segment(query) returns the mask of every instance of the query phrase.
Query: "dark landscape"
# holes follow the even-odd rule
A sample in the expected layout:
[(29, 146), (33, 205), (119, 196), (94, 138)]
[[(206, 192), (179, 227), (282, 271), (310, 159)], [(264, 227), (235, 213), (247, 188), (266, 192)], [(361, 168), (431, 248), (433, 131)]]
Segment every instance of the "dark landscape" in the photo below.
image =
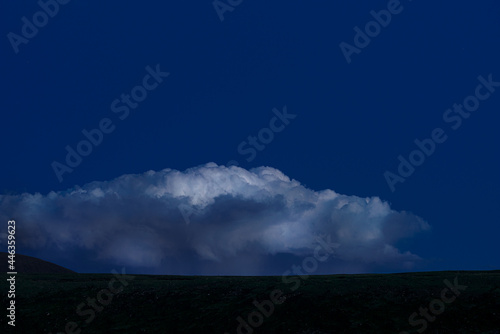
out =
[[(103, 289), (109, 289), (109, 282), (121, 275), (64, 273), (44, 274), (18, 274), (16, 281), (16, 333), (66, 333), (65, 326), (71, 322), (77, 323), (70, 333), (238, 333), (238, 316), (250, 327), (241, 326), (239, 333), (399, 333), (403, 331), (414, 333), (423, 328), (423, 317), (419, 316), (414, 319), (421, 322), (416, 326), (410, 326), (407, 318), (421, 307), (428, 308), (431, 301), (441, 298), (442, 291), (447, 287), (444, 279), (464, 287), (454, 301), (446, 305), (444, 311), (427, 323), (424, 333), (479, 333), (498, 334), (500, 327), (500, 271), (453, 271), (389, 274), (323, 275), (305, 277), (289, 276), (286, 285), (280, 276), (246, 277), (130, 275), (126, 273), (122, 290), (112, 295), (112, 299), (104, 306), (97, 302), (95, 317), (90, 320), (90, 306), (81, 307), (82, 317), (75, 310), (89, 298), (95, 299)], [(269, 313), (261, 325), (254, 328), (248, 325), (248, 315), (259, 310), (253, 303), (263, 304), (275, 288), (282, 291), (283, 302), (272, 307), (265, 305), (263, 311)], [(8, 290), (6, 280), (2, 279), (0, 286), (2, 293), (2, 304), (6, 306), (7, 296), (3, 293)], [(2, 328), (6, 328), (6, 317), (1, 317)], [(49, 268), (58, 268), (48, 262), (44, 262)], [(452, 298), (453, 292), (447, 291), (447, 298)], [(32, 264), (38, 266), (36, 259), (32, 258)]]

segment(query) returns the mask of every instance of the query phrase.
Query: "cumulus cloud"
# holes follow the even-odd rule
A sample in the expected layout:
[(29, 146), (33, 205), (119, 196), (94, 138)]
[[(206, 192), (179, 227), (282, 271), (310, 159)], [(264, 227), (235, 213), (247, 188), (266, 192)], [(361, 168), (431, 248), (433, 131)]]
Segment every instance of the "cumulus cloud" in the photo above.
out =
[[(424, 220), (410, 213), (393, 211), (388, 204), (377, 197), (364, 198), (339, 194), (332, 190), (314, 191), (289, 178), (280, 171), (270, 167), (261, 167), (248, 170), (235, 166), (227, 167), (210, 163), (182, 171), (170, 169), (122, 176), (110, 181), (89, 183), (83, 186), (58, 192), (0, 196), (0, 220), (16, 219), (18, 247), (35, 251), (44, 250), (46, 254), (65, 254), (77, 261), (131, 266), (144, 273), (241, 274), (280, 274), (283, 270), (282, 265), (313, 253), (318, 236), (329, 236), (336, 245), (335, 262), (324, 264), (324, 272), (339, 272), (343, 269), (361, 272), (378, 265), (399, 268), (410, 266), (420, 260), (418, 256), (395, 246), (398, 241), (430, 228)], [(0, 244), (5, 245), (5, 237)]]

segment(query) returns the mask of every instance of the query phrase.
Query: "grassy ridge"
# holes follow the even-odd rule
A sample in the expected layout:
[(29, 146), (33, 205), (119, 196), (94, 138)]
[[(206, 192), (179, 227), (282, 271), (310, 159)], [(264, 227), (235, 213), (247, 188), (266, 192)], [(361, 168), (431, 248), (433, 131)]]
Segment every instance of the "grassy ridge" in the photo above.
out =
[[(75, 312), (78, 305), (86, 302), (87, 297), (95, 298), (101, 289), (109, 289), (108, 285), (114, 276), (110, 274), (21, 274), (17, 276), (16, 289), (17, 314), (15, 332), (9, 327), (7, 333), (54, 333), (63, 332), (67, 322), (74, 321), (84, 333), (237, 333), (238, 315), (246, 320), (250, 313), (257, 310), (251, 302), (269, 299), (270, 292), (276, 289), (282, 290), (287, 299), (280, 305), (276, 305), (274, 311), (253, 333), (399, 333), (404, 330), (414, 334), (420, 326), (411, 327), (408, 322), (408, 317), (422, 306), (428, 308), (431, 301), (440, 298), (441, 291), (445, 288), (444, 278), (452, 282), (456, 276), (459, 283), (468, 287), (432, 321), (424, 333), (500, 333), (500, 271), (483, 272), (442, 272), (372, 275), (344, 275), (312, 276), (306, 279), (296, 280), (301, 283), (295, 291), (290, 290), (295, 284), (285, 284), (280, 277), (221, 277), (136, 275), (121, 292), (114, 294), (111, 302), (100, 311), (90, 323), (84, 323), (90, 316), (80, 316)], [(4, 277), (0, 283), (2, 305), (7, 305), (7, 283)], [(0, 328), (7, 328), (7, 317), (3, 314), (0, 318)]]

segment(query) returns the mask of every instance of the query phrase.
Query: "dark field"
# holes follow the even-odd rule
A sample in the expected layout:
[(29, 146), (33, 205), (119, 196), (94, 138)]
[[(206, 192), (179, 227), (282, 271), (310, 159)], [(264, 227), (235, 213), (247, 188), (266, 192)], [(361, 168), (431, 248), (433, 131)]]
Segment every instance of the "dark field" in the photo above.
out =
[[(4, 274), (0, 286), (3, 314), (0, 318), (2, 333), (66, 333), (65, 326), (70, 333), (109, 333), (238, 333), (237, 316), (257, 326), (241, 326), (240, 333), (399, 333), (403, 331), (416, 334), (418, 329), (426, 333), (500, 333), (500, 271), (484, 272), (431, 272), (427, 273), (313, 276), (307, 278), (287, 277), (294, 282), (282, 283), (282, 277), (223, 277), (135, 275), (133, 279), (124, 280), (128, 286), (114, 279), (113, 274), (18, 274), (16, 281), (16, 327), (7, 326), (6, 312), (8, 287)], [(415, 316), (416, 326), (409, 325), (408, 317), (422, 307), (428, 309), (433, 300), (440, 300), (442, 291), (448, 286), (442, 281), (446, 279), (453, 285), (455, 278), (462, 287), (457, 297), (451, 290), (445, 291), (445, 298), (450, 303), (436, 302), (434, 308), (438, 315), (428, 314), (432, 321), (426, 321), (424, 316)], [(286, 298), (282, 304), (270, 306), (270, 302), (264, 303), (264, 310), (268, 315), (259, 326), (260, 317), (254, 313), (254, 319), (248, 320), (249, 314), (259, 310), (252, 302), (270, 300), (270, 292), (279, 288)], [(87, 298), (98, 298), (106, 305), (96, 302), (94, 312), (87, 304)], [(109, 284), (112, 280), (115, 292), (109, 301)], [(77, 315), (77, 307), (82, 303), (80, 310), (81, 315)], [(445, 305), (445, 310), (439, 310), (439, 304)]]

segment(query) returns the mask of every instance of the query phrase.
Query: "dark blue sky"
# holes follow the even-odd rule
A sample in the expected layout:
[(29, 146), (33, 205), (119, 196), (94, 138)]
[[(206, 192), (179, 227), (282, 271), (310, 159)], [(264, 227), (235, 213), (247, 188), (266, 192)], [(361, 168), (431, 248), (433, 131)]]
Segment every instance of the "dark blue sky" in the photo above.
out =
[[(41, 8), (35, 1), (2, 3), (0, 26), (4, 36), (0, 47), (2, 88), (0, 194), (11, 195), (57, 192), (96, 181), (109, 181), (126, 174), (138, 174), (170, 168), (181, 171), (211, 162), (224, 166), (233, 159), (245, 170), (261, 166), (273, 167), (313, 191), (331, 189), (340, 194), (378, 198), (391, 204), (391, 210), (411, 212), (429, 224), (430, 230), (392, 242), (393, 247), (418, 255), (422, 259), (413, 270), (500, 269), (497, 241), (500, 232), (498, 202), (500, 198), (499, 158), (500, 88), (493, 83), (478, 90), (484, 97), (475, 111), (446, 111), (477, 93), (478, 77), (500, 83), (500, 21), (500, 5), (495, 1), (460, 2), (402, 1), (366, 1), (351, 3), (289, 1), (276, 3), (245, 1), (219, 16), (211, 1), (152, 3), (125, 2), (106, 4), (73, 0), (63, 5), (35, 35), (21, 43), (24, 16), (30, 23)], [(399, 155), (407, 159), (417, 147), (413, 140), (430, 138), (435, 128), (442, 128), (446, 141), (437, 144), (432, 154), (392, 191), (383, 173), (398, 173)], [(81, 131), (96, 129), (103, 119), (109, 119), (113, 128), (71, 172), (63, 174), (61, 183), (52, 167), (54, 161), (64, 164), (68, 145), (74, 149), (85, 137)], [(143, 83), (144, 77), (157, 67), (170, 75), (160, 78), (157, 86), (122, 120), (125, 111), (114, 113), (110, 104)], [(248, 136), (257, 136), (285, 106), (288, 113), (296, 115), (251, 161), (237, 150), (251, 147)], [(343, 42), (355, 46), (355, 26), (364, 31), (367, 23), (375, 19), (370, 13), (389, 8), (394, 11), (389, 22), (347, 61), (339, 45)], [(20, 241), (18, 252), (70, 265), (72, 260)], [(365, 270), (381, 271), (402, 270), (396, 266), (375, 266)], [(16, 211), (4, 199), (2, 219)], [(91, 266), (73, 265), (72, 270), (92, 271)], [(105, 271), (117, 264), (111, 262), (94, 267)], [(15, 216), (21, 226), (26, 217)], [(156, 83), (152, 77), (146, 84)], [(471, 104), (479, 99), (469, 98)]]

